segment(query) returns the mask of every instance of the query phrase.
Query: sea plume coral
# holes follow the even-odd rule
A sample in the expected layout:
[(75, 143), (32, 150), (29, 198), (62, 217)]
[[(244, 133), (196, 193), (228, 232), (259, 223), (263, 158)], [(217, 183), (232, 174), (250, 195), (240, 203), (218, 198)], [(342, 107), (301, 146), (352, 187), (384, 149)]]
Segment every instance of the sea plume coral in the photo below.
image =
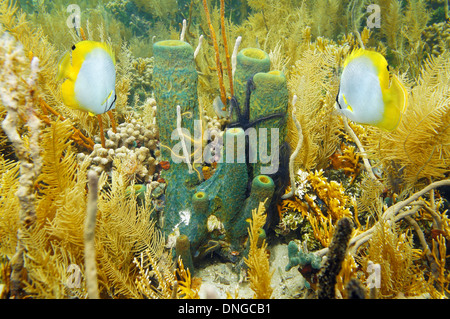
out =
[[(299, 153), (295, 160), (296, 169), (297, 167), (308, 170), (322, 168), (336, 149), (338, 145), (338, 129), (340, 126), (339, 118), (334, 114), (334, 102), (338, 87), (337, 79), (334, 75), (334, 68), (337, 64), (337, 59), (340, 54), (336, 47), (327, 46), (323, 51), (311, 48), (304, 51), (299, 60), (296, 61), (292, 68), (288, 82), (288, 86), (291, 93), (299, 96), (296, 106), (296, 117), (300, 123), (302, 129), (303, 139), (303, 143)], [(288, 139), (293, 150), (298, 140), (298, 131), (292, 119), (289, 118), (287, 123), (288, 129)]]
[(368, 136), (367, 151), (375, 158), (380, 160), (380, 166), (387, 170), (393, 163), (401, 168), (401, 176), (404, 188), (418, 187), (424, 179), (425, 182), (443, 179), (450, 171), (449, 167), (450, 149), (449, 141), (450, 136), (450, 57), (448, 52), (436, 57), (432, 56), (427, 59), (422, 68), (420, 77), (412, 83), (408, 106), (397, 129), (389, 133), (373, 128)]
[(248, 229), (250, 248), (248, 256), (245, 260), (246, 265), (249, 267), (248, 273), (249, 275), (251, 288), (255, 293), (255, 297), (261, 299), (267, 299), (271, 297), (273, 290), (271, 286), (271, 280), (274, 270), (270, 271), (270, 268), (267, 251), (266, 253), (267, 243), (265, 239), (260, 240), (262, 238), (261, 232), (266, 220), (265, 209), (265, 202), (261, 202), (258, 207), (252, 211), (252, 218)]

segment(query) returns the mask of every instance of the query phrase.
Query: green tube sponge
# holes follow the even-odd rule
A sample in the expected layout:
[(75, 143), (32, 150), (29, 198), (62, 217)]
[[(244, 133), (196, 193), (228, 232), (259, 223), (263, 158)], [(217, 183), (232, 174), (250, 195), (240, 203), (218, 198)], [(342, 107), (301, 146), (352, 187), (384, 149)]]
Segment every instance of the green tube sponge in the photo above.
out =
[(136, 196), (138, 203), (142, 203), (142, 202), (145, 198), (145, 194), (147, 189), (146, 185), (142, 184), (136, 184), (132, 186), (128, 186), (126, 189), (126, 195), (127, 197), (132, 193), (136, 194)]
[[(253, 94), (252, 93), (251, 106), (250, 121), (253, 121), (265, 115), (276, 113), (286, 113), (288, 104), (288, 90), (286, 82), (286, 78), (283, 72), (276, 70), (265, 73), (258, 73), (254, 75), (253, 79), (255, 86), (255, 90)], [(270, 110), (268, 110), (268, 106), (270, 106)], [(279, 118), (276, 122), (280, 122)], [(273, 126), (278, 128), (278, 125)]]
[(192, 201), (195, 215), (207, 215), (209, 204), (208, 194), (202, 191), (197, 191), (192, 197)]
[(253, 164), (253, 172), (254, 176), (261, 174), (273, 174), (278, 171), (279, 163), (279, 151), (280, 147), (284, 142), (287, 134), (286, 117), (288, 105), (289, 95), (284, 73), (280, 71), (271, 71), (267, 73), (257, 73), (253, 79), (255, 88), (251, 95), (250, 106), (250, 116), (249, 121), (252, 122), (264, 118), (268, 118), (258, 122), (253, 126), (258, 135), (258, 140), (259, 150), (256, 152), (256, 142), (250, 143), (253, 147), (253, 151), (257, 153), (259, 157), (257, 162)]
[[(160, 143), (171, 148), (178, 142), (172, 140), (172, 134), (177, 128), (176, 122), (177, 116), (176, 106), (180, 104), (181, 110), (181, 114), (190, 114), (182, 117), (182, 127), (188, 129), (193, 137), (193, 120), (199, 118), (197, 91), (198, 76), (194, 59), (194, 50), (187, 42), (176, 40), (166, 40), (157, 42), (153, 46), (154, 61), (153, 77), (153, 82), (155, 98), (158, 103), (156, 118), (160, 134)], [(166, 161), (171, 161), (171, 152), (167, 147), (161, 147), (161, 160)]]
[(247, 236), (247, 232), (248, 224), (247, 219), (251, 218), (252, 214), (252, 210), (258, 207), (259, 203), (266, 200), (265, 204), (266, 210), (270, 202), (274, 191), (274, 184), (273, 180), (268, 176), (264, 175), (260, 175), (255, 177), (252, 181), (250, 196), (245, 200), (242, 210), (242, 212), (233, 219), (229, 224), (231, 227), (233, 235), (238, 241), (238, 242), (233, 243), (238, 246), (243, 237)]
[(187, 235), (181, 235), (177, 237), (175, 249), (177, 258), (181, 257), (183, 264), (186, 269), (190, 269), (189, 270), (192, 275), (194, 273), (194, 269), (191, 251), (190, 250), (190, 242)]
[[(236, 67), (233, 79), (234, 90), (235, 94), (234, 94), (242, 110), (243, 109), (246, 95), (247, 87), (247, 81), (257, 73), (264, 72), (269, 72), (270, 68), (270, 60), (269, 55), (265, 52), (259, 49), (255, 48), (246, 48), (241, 50), (238, 54), (236, 58)], [(237, 119), (234, 111), (233, 114), (233, 122)]]
[(206, 238), (207, 234), (207, 227), (206, 225), (208, 216), (209, 202), (208, 194), (203, 191), (198, 191), (192, 195), (192, 204), (193, 210), (191, 215), (189, 225), (183, 224), (180, 225), (180, 232), (188, 236), (192, 249), (196, 249), (202, 242)]
[[(194, 136), (194, 119), (199, 119), (199, 113), (197, 91), (198, 76), (194, 59), (194, 50), (187, 42), (176, 40), (157, 41), (153, 46), (153, 52), (155, 61), (153, 72), (153, 81), (155, 98), (158, 104), (156, 117), (156, 121), (159, 129), (161, 157), (160, 161), (169, 161), (170, 168), (161, 172), (161, 176), (167, 181), (167, 187), (165, 192), (166, 198), (164, 213), (164, 232), (169, 235), (180, 222), (180, 214), (189, 214), (191, 198), (195, 191), (193, 180), (198, 179), (196, 172), (192, 169), (190, 170), (188, 164), (179, 159), (185, 158), (184, 153), (174, 151), (174, 147), (180, 144), (181, 140), (178, 134), (177, 118), (178, 118), (177, 106), (180, 105), (181, 128), (187, 135)], [(192, 146), (187, 148), (188, 153), (192, 152)]]
[(254, 178), (252, 182), (250, 196), (246, 201), (244, 205), (243, 211), (243, 215), (246, 215), (246, 218), (250, 218), (252, 210), (258, 207), (259, 203), (267, 199), (266, 204), (266, 208), (272, 197), (274, 190), (274, 183), (271, 177), (264, 175), (259, 175)]
[(224, 146), (222, 158), (218, 165), (214, 175), (197, 187), (197, 191), (203, 191), (207, 193), (210, 200), (210, 204), (209, 211), (213, 213), (220, 221), (229, 221), (235, 217), (241, 209), (243, 201), (244, 203), (248, 177), (244, 151), (245, 149), (245, 136), (244, 131), (240, 128), (227, 129), (224, 135)]

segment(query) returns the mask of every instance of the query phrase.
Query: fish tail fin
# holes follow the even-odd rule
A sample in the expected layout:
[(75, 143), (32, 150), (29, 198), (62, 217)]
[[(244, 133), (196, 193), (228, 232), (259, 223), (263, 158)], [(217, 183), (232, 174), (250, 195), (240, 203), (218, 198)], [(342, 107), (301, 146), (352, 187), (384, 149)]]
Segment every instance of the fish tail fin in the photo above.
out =
[(395, 96), (397, 105), (399, 105), (400, 110), (403, 114), (406, 109), (407, 101), (407, 95), (408, 95), (407, 91), (405, 87), (401, 82), (396, 75), (393, 75), (390, 88), (391, 92), (396, 92), (392, 94)]
[(58, 69), (57, 78), (58, 81), (64, 78), (71, 78), (72, 74), (72, 69), (70, 56), (70, 52), (68, 50), (61, 59), (59, 63)]
[(400, 81), (397, 76), (393, 75), (390, 88), (383, 94), (383, 98), (385, 105), (385, 110), (383, 115), (383, 119), (377, 126), (385, 129), (389, 131), (393, 130), (397, 127), (401, 120), (402, 115), (406, 109), (407, 101), (407, 91), (403, 84)]

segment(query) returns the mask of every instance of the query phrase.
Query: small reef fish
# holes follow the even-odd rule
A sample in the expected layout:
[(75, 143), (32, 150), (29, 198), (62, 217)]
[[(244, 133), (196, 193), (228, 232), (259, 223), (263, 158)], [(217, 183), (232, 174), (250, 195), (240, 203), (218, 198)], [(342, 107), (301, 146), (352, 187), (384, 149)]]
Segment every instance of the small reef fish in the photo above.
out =
[(389, 74), (389, 67), (385, 58), (378, 52), (361, 49), (356, 49), (347, 58), (344, 63), (344, 69), (341, 77), (339, 91), (336, 99), (338, 110), (348, 118), (355, 122), (376, 126), (389, 131), (394, 130), (399, 124), (407, 103), (407, 92), (405, 88), (398, 78), (393, 73), (390, 80)]
[(58, 80), (66, 78), (61, 87), (61, 91), (63, 100), (66, 106), (88, 112), (92, 116), (104, 113), (114, 109), (116, 104), (115, 83), (116, 74), (115, 69), (115, 60), (114, 55), (110, 47), (104, 43), (93, 41), (82, 41), (72, 46), (72, 50), (67, 52), (62, 58), (58, 67)]

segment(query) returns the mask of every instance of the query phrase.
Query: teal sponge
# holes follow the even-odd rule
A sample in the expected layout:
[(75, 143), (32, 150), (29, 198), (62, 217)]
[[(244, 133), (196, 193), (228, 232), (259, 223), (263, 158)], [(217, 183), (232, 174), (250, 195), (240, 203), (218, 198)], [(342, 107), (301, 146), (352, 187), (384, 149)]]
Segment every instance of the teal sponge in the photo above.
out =
[(287, 271), (296, 266), (303, 267), (310, 264), (312, 268), (316, 269), (320, 269), (322, 261), (320, 257), (312, 253), (307, 253), (303, 252), (301, 248), (299, 248), (295, 242), (291, 241), (288, 245), (288, 256), (289, 260), (288, 264), (285, 269)]

